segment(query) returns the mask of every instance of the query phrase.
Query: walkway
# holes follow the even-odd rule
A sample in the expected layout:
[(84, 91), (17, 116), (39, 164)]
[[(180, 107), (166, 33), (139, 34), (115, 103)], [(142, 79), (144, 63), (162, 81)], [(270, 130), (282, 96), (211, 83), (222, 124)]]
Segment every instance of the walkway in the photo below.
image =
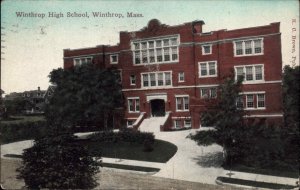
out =
[[(189, 181), (211, 184), (216, 184), (215, 181), (218, 176), (228, 176), (229, 171), (225, 170), (221, 167), (222, 161), (222, 147), (215, 145), (208, 146), (206, 147), (197, 145), (196, 142), (186, 137), (191, 133), (194, 133), (198, 130), (190, 130), (170, 132), (161, 132), (154, 128), (153, 130), (155, 138), (171, 142), (178, 147), (177, 153), (166, 163), (159, 163), (119, 159), (103, 158), (103, 162), (108, 163), (139, 166), (158, 168), (162, 169), (153, 176)], [(236, 178), (257, 181), (294, 185), (297, 179), (256, 174), (233, 171), (234, 175), (231, 178)], [(1, 157), (6, 154), (22, 154), (23, 149), (31, 147), (33, 144), (33, 140), (28, 140), (2, 145), (1, 148)], [(80, 136), (86, 135), (86, 133), (81, 133)], [(151, 127), (147, 129), (151, 131)]]

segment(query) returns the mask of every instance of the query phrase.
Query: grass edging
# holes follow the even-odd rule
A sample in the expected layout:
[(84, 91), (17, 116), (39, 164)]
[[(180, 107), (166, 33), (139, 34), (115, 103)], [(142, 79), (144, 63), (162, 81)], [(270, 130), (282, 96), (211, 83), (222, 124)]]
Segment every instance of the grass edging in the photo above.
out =
[(227, 177), (217, 177), (216, 182), (217, 184), (228, 185), (237, 185), (255, 187), (261, 188), (278, 189), (292, 189), (296, 187), (296, 186), (289, 185), (285, 184), (281, 184), (265, 182), (256, 181), (240, 179)]
[(105, 163), (101, 163), (101, 166), (104, 167), (120, 169), (136, 171), (145, 172), (157, 172), (161, 170), (158, 168), (147, 167), (139, 166), (125, 165), (121, 164)]
[(242, 165), (234, 165), (233, 167), (232, 165), (230, 169), (230, 166), (223, 166), (223, 168), (227, 170), (231, 170), (239, 172), (244, 172), (257, 174), (268, 175), (276, 176), (281, 177), (295, 178), (296, 180), (298, 177), (298, 172), (287, 171), (279, 170), (281, 171), (277, 170), (268, 169), (258, 168), (249, 167)]

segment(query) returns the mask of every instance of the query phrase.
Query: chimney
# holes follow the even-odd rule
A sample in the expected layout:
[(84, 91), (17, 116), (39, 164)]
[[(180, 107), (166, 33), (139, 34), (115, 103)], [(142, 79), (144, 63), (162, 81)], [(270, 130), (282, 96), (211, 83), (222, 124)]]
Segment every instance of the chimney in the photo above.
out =
[(38, 91), (40, 91), (40, 87), (38, 87)]
[(202, 25), (206, 24), (203, 22), (205, 21), (200, 20), (196, 20), (192, 22), (193, 29), (193, 33), (202, 33)]

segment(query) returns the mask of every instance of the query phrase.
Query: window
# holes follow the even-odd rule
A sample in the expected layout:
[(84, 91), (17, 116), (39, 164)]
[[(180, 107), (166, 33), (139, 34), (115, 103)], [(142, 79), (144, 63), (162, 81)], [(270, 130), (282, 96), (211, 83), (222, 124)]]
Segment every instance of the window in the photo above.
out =
[(215, 61), (210, 61), (206, 62), (200, 62), (199, 65), (199, 77), (216, 77), (217, 75), (217, 62)]
[(186, 128), (190, 128), (191, 126), (191, 120), (189, 119), (185, 120), (184, 121), (184, 127)]
[(174, 120), (174, 127), (177, 129), (181, 127), (181, 121), (179, 120)]
[[(245, 108), (246, 110), (249, 109), (253, 110), (254, 109), (265, 109), (265, 92), (246, 92), (246, 93), (239, 95), (236, 101), (236, 105), (238, 109), (242, 109)], [(244, 100), (246, 100), (246, 107), (244, 107)]]
[(249, 94), (247, 95), (246, 96), (247, 105), (246, 103), (247, 107), (248, 108), (254, 108), (254, 95), (252, 94)]
[(151, 73), (143, 73), (142, 76), (142, 87), (149, 87), (166, 86), (170, 86), (172, 85), (171, 78), (171, 72), (155, 72)]
[(216, 98), (217, 96), (217, 88), (202, 88), (200, 89), (201, 97), (202, 98)]
[(112, 55), (110, 55), (110, 63), (113, 64), (117, 64), (118, 62), (118, 55), (116, 54)]
[(183, 96), (176, 96), (176, 111), (189, 111), (189, 97), (185, 95)]
[(184, 82), (184, 72), (179, 72), (178, 75), (178, 82)]
[(140, 52), (139, 51), (135, 51), (134, 55), (135, 59), (135, 64), (140, 64), (141, 63), (140, 56)]
[(82, 58), (75, 58), (74, 61), (74, 66), (80, 66), (84, 64), (88, 64), (92, 63), (92, 57), (84, 57)]
[(136, 85), (136, 76), (134, 75), (130, 75), (130, 85)]
[(136, 120), (127, 120), (127, 125), (128, 127), (133, 125), (135, 121)]
[(178, 61), (178, 48), (179, 44), (178, 41), (178, 37), (176, 36), (177, 37), (166, 38), (155, 40), (150, 40), (138, 42), (133, 42), (132, 48), (133, 48), (134, 59), (134, 63), (135, 65), (144, 64), (154, 63), (169, 62), (173, 62)]
[(148, 74), (144, 74), (142, 75), (143, 79), (143, 87), (148, 87), (149, 85), (149, 75)]
[(244, 108), (243, 97), (244, 96), (240, 95), (237, 97), (236, 103), (236, 107), (239, 109), (243, 109)]
[(212, 53), (212, 45), (202, 45), (202, 55), (207, 55)]
[(265, 94), (257, 94), (257, 108), (265, 108)]
[(159, 73), (157, 74), (158, 86), (163, 86), (164, 84), (164, 82), (163, 75), (164, 77), (163, 73)]
[(139, 112), (140, 110), (140, 103), (139, 98), (128, 98), (128, 111), (132, 113), (135, 112)]
[(165, 75), (165, 85), (167, 86), (171, 85), (171, 76), (170, 72), (168, 73), (164, 73)]
[(236, 66), (235, 69), (235, 78), (237, 81), (237, 78), (245, 75), (244, 81), (245, 83), (250, 82), (252, 82), (263, 81), (264, 79), (263, 71), (264, 69), (263, 65), (249, 65), (245, 66)]
[(263, 54), (263, 40), (261, 39), (252, 39), (254, 40), (249, 40), (235, 41), (234, 44), (234, 55), (237, 56), (257, 55), (259, 55)]
[(156, 86), (156, 80), (155, 73), (150, 73), (150, 85), (152, 86)]

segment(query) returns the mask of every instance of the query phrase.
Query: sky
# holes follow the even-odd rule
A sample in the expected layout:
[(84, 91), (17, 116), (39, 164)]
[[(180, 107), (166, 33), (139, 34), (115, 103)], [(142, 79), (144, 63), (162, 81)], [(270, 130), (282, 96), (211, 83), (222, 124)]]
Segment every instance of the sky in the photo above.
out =
[[(119, 31), (138, 31), (147, 25), (148, 21), (154, 18), (159, 19), (163, 24), (172, 25), (182, 24), (196, 20), (202, 20), (206, 23), (203, 28), (204, 32), (226, 29), (230, 30), (234, 29), (259, 26), (277, 22), (281, 22), (282, 57), (283, 65), (299, 65), (299, 0), (247, 0), (243, 1), (235, 0), (188, 0), (148, 1), (144, 0), (138, 1), (124, 1), (118, 0), (92, 1), (84, 0), (70, 1), (64, 0), (57, 1), (49, 0), (31, 1), (3, 0), (1, 4), (1, 88), (7, 93), (38, 89), (38, 85), (43, 91), (49, 87), (49, 74), (52, 70), (63, 66), (63, 49), (71, 49), (91, 47), (99, 45), (114, 45), (119, 43)], [(125, 17), (93, 17), (92, 12), (113, 13)], [(134, 18), (126, 18), (127, 12), (142, 14), (144, 17)], [(68, 17), (68, 13), (86, 14), (90, 17)], [(22, 12), (35, 14), (31, 17), (18, 17), (17, 14)], [(49, 13), (62, 13), (64, 17), (49, 17)]]

